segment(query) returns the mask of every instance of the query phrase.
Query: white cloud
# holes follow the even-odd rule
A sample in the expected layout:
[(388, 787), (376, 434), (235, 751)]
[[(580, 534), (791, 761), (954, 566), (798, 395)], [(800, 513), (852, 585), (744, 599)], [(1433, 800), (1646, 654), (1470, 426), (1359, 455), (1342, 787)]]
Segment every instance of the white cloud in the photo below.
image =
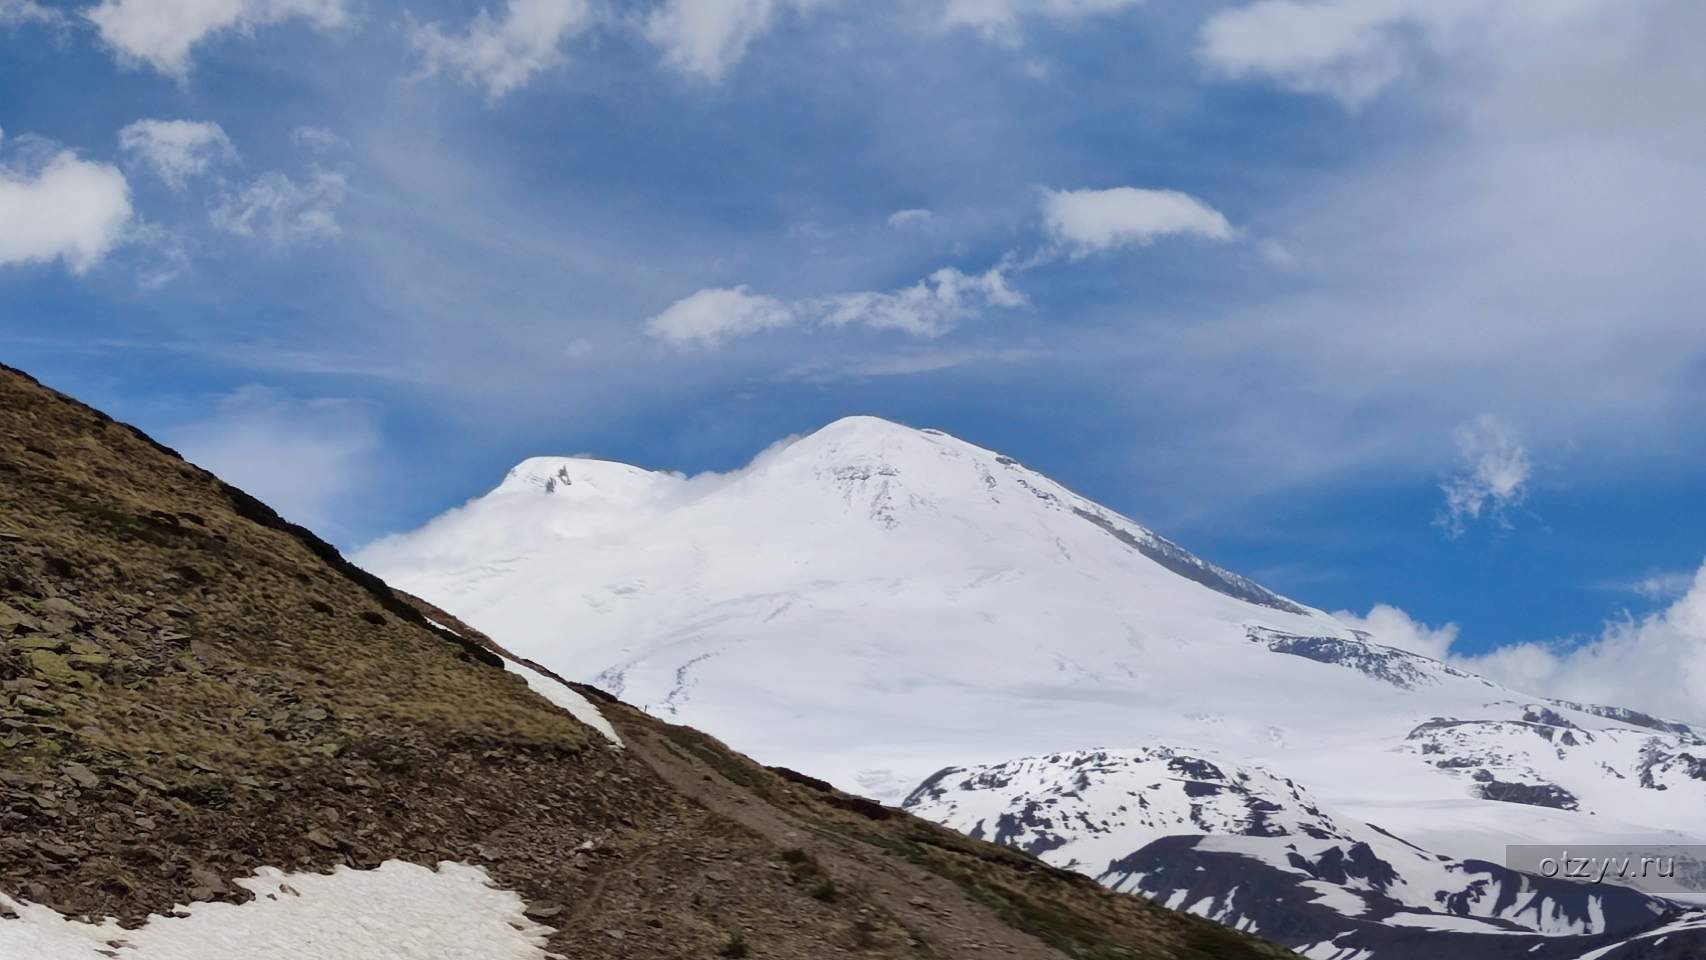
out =
[(1460, 426), (1453, 432), (1462, 470), (1440, 485), (1446, 497), (1444, 511), (1437, 521), (1453, 537), (1461, 535), (1468, 524), (1485, 517), (1502, 526), (1508, 526), (1507, 510), (1525, 501), (1532, 468), (1526, 449), (1507, 426), (1493, 416), (1484, 414), (1472, 422)]
[(449, 73), (459, 76), (466, 83), (483, 87), (494, 101), (528, 82), (536, 75), (563, 62), (562, 44), (589, 29), (596, 19), (589, 0), (508, 0), (501, 17), (494, 17), (483, 8), (464, 31), (447, 33), (437, 24), (413, 25), (410, 39), (427, 73)]
[(933, 212), (927, 209), (912, 208), (899, 210), (889, 215), (887, 222), (890, 227), (898, 230), (927, 228), (933, 222)]
[(788, 326), (796, 322), (797, 317), (790, 306), (773, 297), (751, 294), (745, 286), (729, 289), (704, 289), (678, 301), (646, 322), (645, 331), (650, 336), (678, 346), (693, 345), (710, 348), (720, 345), (724, 340)]
[(1477, 671), (1519, 689), (1575, 700), (1630, 707), (1658, 715), (1697, 723), (1706, 722), (1706, 569), (1703, 565), (1686, 592), (1665, 610), (1639, 619), (1626, 618), (1606, 624), (1598, 637), (1584, 643), (1523, 644), (1502, 648), (1464, 663)]
[(369, 485), (375, 474), (374, 462), (379, 446), (379, 434), (370, 410), (356, 401), (328, 398), (296, 400), (264, 386), (247, 385), (219, 399), (212, 417), (170, 432), (169, 439), (189, 459), (264, 501), (289, 519), (320, 530), (337, 529), (333, 520), (348, 497)]
[(786, 10), (803, 10), (815, 5), (820, 0), (665, 0), (645, 21), (645, 35), (663, 51), (665, 62), (682, 73), (715, 83), (743, 58), (752, 42), (771, 28), (777, 16)]
[(861, 292), (805, 301), (806, 309), (823, 323), (835, 327), (858, 325), (880, 330), (898, 330), (920, 337), (937, 337), (987, 308), (1015, 308), (1027, 304), (1025, 296), (1010, 286), (1000, 267), (975, 275), (968, 275), (954, 268), (941, 268), (913, 286), (890, 292)]
[(133, 216), (129, 186), (123, 174), (113, 165), (79, 159), (71, 150), (58, 150), (41, 162), (22, 168), (0, 166), (0, 265), (61, 260), (73, 273), (82, 273), (96, 264), (122, 240)]
[(119, 132), (120, 148), (146, 165), (171, 189), (181, 191), (189, 180), (207, 171), (216, 164), (234, 159), (237, 151), (218, 123), (177, 120), (142, 119), (128, 125)]
[(228, 31), (248, 33), (258, 27), (298, 18), (327, 30), (341, 25), (347, 20), (342, 0), (103, 0), (84, 15), (96, 26), (103, 40), (126, 61), (148, 64), (163, 73), (181, 77), (189, 72), (192, 48), (211, 35)]
[(264, 173), (234, 193), (226, 195), (211, 211), (210, 218), (216, 228), (238, 236), (260, 238), (280, 247), (337, 237), (342, 232), (335, 215), (347, 192), (347, 181), (342, 174), (315, 167), (302, 182), (277, 171)]
[(1029, 17), (1044, 18), (1069, 22), (1128, 9), (1139, 5), (1143, 0), (943, 0), (939, 22), (945, 27), (971, 29), (996, 42), (1014, 44), (1018, 43), (1022, 21)]
[(1015, 308), (1028, 303), (1024, 295), (1010, 286), (1000, 266), (972, 276), (953, 268), (941, 268), (914, 285), (894, 291), (868, 291), (800, 299), (787, 303), (774, 297), (750, 293), (746, 287), (701, 290), (677, 302), (644, 324), (647, 335), (678, 346), (716, 347), (729, 339), (804, 323), (836, 328), (860, 326), (875, 330), (897, 330), (922, 338), (937, 337), (988, 308)]
[(1044, 226), (1054, 241), (1078, 256), (1128, 245), (1147, 245), (1163, 237), (1192, 235), (1224, 242), (1238, 235), (1221, 213), (1194, 197), (1178, 191), (1119, 187), (1103, 190), (1087, 189), (1044, 192), (1043, 207)]
[(1338, 611), (1332, 615), (1350, 628), (1370, 633), (1375, 642), (1444, 661), (1459, 635), (1459, 626), (1453, 622), (1435, 629), (1415, 620), (1404, 611), (1388, 604), (1381, 603), (1375, 605), (1365, 617), (1348, 611)]

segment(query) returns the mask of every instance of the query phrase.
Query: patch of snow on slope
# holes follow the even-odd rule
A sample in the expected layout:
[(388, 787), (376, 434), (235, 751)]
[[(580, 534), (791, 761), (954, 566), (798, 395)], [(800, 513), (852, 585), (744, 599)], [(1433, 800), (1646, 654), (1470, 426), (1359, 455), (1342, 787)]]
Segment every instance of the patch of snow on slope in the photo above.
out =
[(186, 907), (187, 917), (153, 917), (141, 929), (125, 930), (111, 920), (94, 924), (68, 920), (44, 905), (20, 903), (0, 894), (0, 903), (18, 917), (0, 920), (0, 957), (42, 960), (237, 960), (546, 960), (545, 943), (550, 930), (523, 917), (524, 901), (514, 892), (495, 888), (482, 868), (451, 862), (440, 863), (438, 870), (390, 860), (374, 870), (358, 871), (341, 867), (330, 874), (287, 874), (269, 867), (238, 883), (256, 895), (248, 904), (199, 903)]
[(508, 667), (518, 673), (526, 682), (531, 689), (555, 705), (570, 713), (574, 718), (596, 730), (612, 744), (620, 748), (623, 743), (612, 725), (603, 715), (596, 705), (564, 683), (516, 661), (506, 660)]

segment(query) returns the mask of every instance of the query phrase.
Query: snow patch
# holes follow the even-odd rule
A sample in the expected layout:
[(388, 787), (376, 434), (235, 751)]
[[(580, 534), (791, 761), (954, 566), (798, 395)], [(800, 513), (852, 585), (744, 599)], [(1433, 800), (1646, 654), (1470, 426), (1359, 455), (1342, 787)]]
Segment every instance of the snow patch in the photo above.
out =
[(571, 714), (575, 719), (593, 728), (612, 744), (618, 747), (623, 746), (620, 737), (595, 704), (565, 684), (519, 662), (505, 659), (508, 667), (520, 675), (531, 689), (555, 705)]
[(141, 929), (125, 930), (112, 920), (90, 923), (67, 919), (47, 906), (18, 902), (0, 893), (0, 903), (18, 917), (0, 920), (0, 957), (41, 960), (235, 960), (545, 960), (554, 956), (544, 950), (550, 930), (523, 917), (524, 901), (514, 892), (498, 888), (479, 866), (442, 862), (436, 870), (400, 861), (389, 861), (368, 872), (341, 867), (330, 874), (291, 874), (265, 867), (238, 883), (256, 895), (248, 904), (198, 903), (182, 909), (188, 916), (152, 917)]

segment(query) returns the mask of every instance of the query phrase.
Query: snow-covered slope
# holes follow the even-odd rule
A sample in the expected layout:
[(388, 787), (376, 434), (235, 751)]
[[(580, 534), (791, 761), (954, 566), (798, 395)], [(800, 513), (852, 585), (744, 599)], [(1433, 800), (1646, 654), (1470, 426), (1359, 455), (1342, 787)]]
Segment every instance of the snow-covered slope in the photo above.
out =
[[(849, 789), (895, 803), (943, 767), (969, 768), (1093, 748), (1117, 752), (1162, 744), (1233, 771), (1295, 784), (1331, 808), (1336, 823), (1376, 825), (1433, 855), (1501, 862), (1506, 843), (1706, 841), (1706, 750), (1694, 730), (1617, 709), (1548, 702), (1397, 648), (1195, 557), (1177, 545), (1003, 456), (935, 431), (911, 429), (873, 418), (849, 418), (767, 452), (736, 474), (690, 478), (583, 458), (537, 458), (521, 463), (497, 489), (414, 532), (378, 542), (359, 558), (363, 565), (484, 629), (515, 652), (571, 677), (592, 681), (659, 715), (707, 729), (767, 762), (810, 771)], [(1119, 822), (1131, 837), (1155, 836), (1160, 823), (1133, 816)], [(1068, 789), (1033, 772), (1035, 798)], [(1142, 846), (1120, 841), (1094, 855)], [(1230, 823), (1237, 811), (1202, 812)]]

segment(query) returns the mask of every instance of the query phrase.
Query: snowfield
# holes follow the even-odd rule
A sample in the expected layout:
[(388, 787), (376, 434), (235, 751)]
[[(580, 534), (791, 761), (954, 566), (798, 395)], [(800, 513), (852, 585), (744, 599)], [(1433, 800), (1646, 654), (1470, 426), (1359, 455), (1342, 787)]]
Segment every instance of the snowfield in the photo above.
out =
[(524, 902), (515, 893), (496, 888), (482, 868), (445, 861), (435, 870), (399, 861), (389, 861), (368, 872), (341, 868), (330, 874), (287, 874), (268, 867), (236, 882), (256, 895), (247, 904), (199, 903), (178, 910), (183, 916), (156, 916), (138, 930), (126, 930), (111, 921), (94, 924), (68, 920), (46, 906), (16, 902), (0, 893), (0, 905), (17, 917), (0, 920), (0, 957), (16, 960), (332, 960), (549, 960), (544, 947), (551, 930), (523, 917)]
[[(595, 683), (661, 717), (705, 729), (764, 762), (796, 768), (893, 804), (945, 768), (974, 772), (971, 785), (913, 805), (919, 812), (995, 838), (1001, 817), (1050, 800), (1079, 814), (1030, 833), (1045, 858), (1167, 900), (1189, 891), (1146, 889), (1114, 864), (1160, 837), (1208, 835), (1270, 843), (1275, 824), (1313, 844), (1362, 844), (1417, 861), (1390, 899), (1404, 909), (1449, 912), (1397, 921), (1414, 928), (1480, 921), (1563, 935), (1596, 929), (1585, 902), (1520, 923), (1513, 904), (1446, 910), (1432, 897), (1449, 886), (1416, 859), (1501, 863), (1508, 843), (1706, 843), (1706, 740), (1698, 730), (1621, 709), (1547, 701), (1398, 648), (1199, 558), (1154, 533), (999, 454), (939, 433), (856, 416), (767, 451), (738, 473), (693, 478), (586, 458), (530, 458), (494, 490), (412, 532), (376, 542), (357, 561), (479, 627), (504, 645), (566, 677)], [(1160, 749), (1213, 765), (1237, 784), (1210, 804), (1167, 770)], [(1078, 770), (1038, 759), (1099, 753), (1106, 768), (1081, 792)], [(1245, 849), (1248, 859), (1290, 867), (1283, 845)], [(1355, 883), (1312, 880), (1352, 911)], [(1221, 909), (1216, 917), (1234, 924), (1251, 920)]]

